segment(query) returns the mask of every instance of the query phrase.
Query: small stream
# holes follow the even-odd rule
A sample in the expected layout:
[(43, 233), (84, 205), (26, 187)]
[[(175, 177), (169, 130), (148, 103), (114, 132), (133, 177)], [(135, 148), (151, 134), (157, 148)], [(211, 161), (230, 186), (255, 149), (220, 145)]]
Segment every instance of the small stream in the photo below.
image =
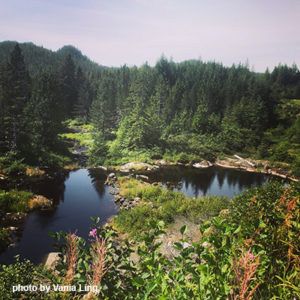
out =
[[(71, 172), (65, 177), (51, 179), (33, 183), (31, 184), (30, 188), (32, 192), (43, 195), (53, 200), (55, 204), (55, 208), (49, 211), (34, 211), (26, 218), (23, 231), (16, 243), (16, 247), (11, 247), (5, 252), (0, 255), (0, 263), (8, 264), (13, 262), (15, 255), (20, 254), (21, 258), (27, 258), (36, 263), (41, 262), (44, 256), (51, 251), (57, 251), (52, 246), (53, 240), (47, 233), (62, 230), (68, 232), (77, 232), (77, 234), (87, 239), (91, 223), (90, 217), (100, 217), (101, 222), (105, 223), (109, 217), (117, 214), (118, 209), (113, 200), (113, 196), (109, 192), (112, 188), (104, 184), (108, 173), (99, 169), (80, 169)], [(162, 182), (164, 187), (169, 184), (176, 186), (178, 191), (179, 190), (191, 197), (196, 197), (208, 195), (224, 195), (231, 198), (253, 185), (260, 186), (269, 180), (273, 176), (257, 173), (252, 173), (231, 169), (226, 169), (218, 167), (213, 167), (206, 169), (199, 169), (175, 166), (177, 167), (164, 167), (154, 172), (146, 174), (149, 178), (150, 182)]]

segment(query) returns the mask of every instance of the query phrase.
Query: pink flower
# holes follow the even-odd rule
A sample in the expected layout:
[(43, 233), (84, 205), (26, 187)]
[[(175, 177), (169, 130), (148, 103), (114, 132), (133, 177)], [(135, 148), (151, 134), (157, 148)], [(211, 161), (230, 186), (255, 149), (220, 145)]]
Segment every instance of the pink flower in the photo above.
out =
[(94, 229), (93, 230), (89, 232), (89, 236), (90, 235), (94, 237), (96, 236), (97, 229), (96, 228)]
[(250, 258), (253, 262), (253, 260), (255, 257), (251, 252), (250, 254)]

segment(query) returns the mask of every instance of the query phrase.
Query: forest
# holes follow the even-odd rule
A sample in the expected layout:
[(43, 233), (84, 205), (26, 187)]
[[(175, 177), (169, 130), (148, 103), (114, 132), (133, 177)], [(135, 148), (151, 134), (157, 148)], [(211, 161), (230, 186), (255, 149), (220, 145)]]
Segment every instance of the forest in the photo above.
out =
[(116, 165), (130, 161), (150, 161), (154, 158), (163, 158), (179, 161), (195, 161), (202, 159), (214, 161), (218, 156), (240, 153), (254, 158), (289, 163), (294, 174), (299, 177), (300, 163), (300, 72), (296, 65), (288, 66), (279, 64), (272, 72), (267, 69), (264, 74), (251, 71), (247, 65), (234, 65), (226, 67), (219, 63), (193, 60), (176, 63), (162, 56), (153, 68), (146, 63), (140, 67), (129, 67), (125, 65), (118, 68), (110, 68), (93, 63), (77, 49), (71, 46), (66, 46), (55, 52), (28, 43), (2, 42), (0, 46), (0, 150), (1, 160), (4, 166), (6, 161), (21, 161), (32, 166), (58, 167), (64, 165), (69, 160), (66, 146), (60, 134), (66, 132), (67, 119), (81, 125), (89, 124), (93, 141), (88, 154), (88, 165)]
[[(161, 55), (155, 65), (108, 67), (94, 63), (73, 46), (65, 46), (54, 53), (33, 43), (0, 42), (0, 183), (12, 183), (0, 191), (0, 252), (11, 246), (11, 232), (16, 229), (7, 220), (41, 207), (55, 211), (59, 205), (40, 195), (34, 195), (31, 189), (18, 190), (18, 181), (31, 177), (42, 180), (55, 169), (64, 172), (86, 167), (90, 170), (102, 170), (106, 181), (101, 182), (103, 192), (111, 183), (110, 200), (132, 203), (131, 207), (120, 206), (117, 215), (105, 226), (100, 226), (99, 217), (93, 217), (87, 241), (75, 232), (55, 232), (51, 234), (59, 251), (59, 259), (54, 271), (18, 257), (13, 264), (0, 264), (0, 298), (7, 299), (276, 299), (297, 299), (300, 295), (299, 282), (300, 254), (299, 231), (299, 182), (286, 181), (271, 181), (259, 187), (253, 187), (230, 199), (226, 196), (206, 195), (191, 197), (157, 182), (148, 182), (149, 176), (118, 173), (120, 166), (129, 162), (140, 163), (155, 168), (158, 160), (187, 167), (204, 160), (210, 162), (238, 155), (285, 169), (294, 181), (300, 176), (300, 72), (297, 66), (280, 65), (261, 74), (250, 70), (249, 66), (241, 64), (228, 67), (213, 61), (191, 60), (177, 63)], [(164, 236), (173, 239), (169, 247), (176, 250), (172, 258), (161, 252)], [(87, 149), (84, 165), (77, 161), (73, 153), (74, 145)], [(177, 235), (169, 231), (177, 220), (184, 222)], [(88, 285), (96, 290), (76, 289)], [(97, 190), (97, 181), (91, 183)]]

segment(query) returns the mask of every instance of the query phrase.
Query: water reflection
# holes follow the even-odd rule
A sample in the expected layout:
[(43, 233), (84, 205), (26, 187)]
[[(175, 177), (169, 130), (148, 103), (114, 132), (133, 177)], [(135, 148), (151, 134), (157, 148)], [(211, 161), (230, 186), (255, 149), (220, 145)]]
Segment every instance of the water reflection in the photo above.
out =
[(88, 233), (92, 222), (89, 217), (100, 217), (101, 222), (105, 222), (107, 218), (117, 213), (117, 209), (107, 187), (104, 184), (105, 174), (96, 171), (84, 169), (80, 169), (69, 173), (64, 179), (46, 180), (43, 182), (35, 182), (30, 186), (30, 190), (37, 194), (41, 194), (53, 200), (56, 204), (55, 209), (48, 211), (34, 211), (26, 218), (23, 231), (19, 241), (16, 241), (16, 246), (8, 250), (0, 255), (0, 263), (9, 263), (13, 262), (13, 257), (17, 254), (21, 254), (21, 258), (27, 258), (36, 263), (40, 262), (45, 254), (52, 251), (56, 251), (52, 246), (54, 240), (47, 234), (50, 232), (56, 232), (62, 230), (66, 232), (76, 232), (88, 240)]
[[(99, 216), (101, 221), (104, 222), (111, 216), (117, 214), (117, 208), (114, 203), (113, 197), (109, 192), (110, 188), (104, 185), (108, 173), (100, 169), (81, 169), (54, 178), (24, 184), (23, 188), (28, 189), (37, 194), (43, 195), (53, 200), (56, 205), (54, 209), (50, 211), (35, 211), (29, 214), (24, 225), (24, 230), (16, 246), (1, 254), (0, 257), (0, 263), (11, 263), (15, 254), (21, 254), (21, 257), (28, 258), (34, 262), (40, 262), (43, 256), (48, 252), (55, 251), (52, 247), (53, 241), (48, 234), (50, 232), (56, 232), (62, 230), (68, 232), (72, 232), (77, 231), (77, 233), (87, 239), (89, 230), (91, 223), (90, 216), (95, 217)], [(260, 186), (270, 178), (268, 174), (250, 173), (237, 170), (214, 167), (207, 169), (200, 169), (181, 167), (164, 167), (152, 173), (147, 174), (152, 182), (159, 182), (177, 185), (180, 181), (183, 184), (177, 189), (192, 197), (197, 197), (207, 195), (224, 195), (230, 198), (253, 185)]]
[(182, 188), (176, 188), (191, 197), (196, 197), (208, 195), (224, 195), (231, 198), (253, 185), (255, 186), (259, 186), (266, 182), (271, 176), (260, 173), (253, 173), (232, 169), (228, 169), (217, 167), (213, 167), (206, 169), (198, 169), (174, 166), (170, 167), (166, 167), (151, 174), (149, 174), (149, 177), (152, 182), (157, 181), (165, 184), (169, 182), (176, 186), (182, 181)]

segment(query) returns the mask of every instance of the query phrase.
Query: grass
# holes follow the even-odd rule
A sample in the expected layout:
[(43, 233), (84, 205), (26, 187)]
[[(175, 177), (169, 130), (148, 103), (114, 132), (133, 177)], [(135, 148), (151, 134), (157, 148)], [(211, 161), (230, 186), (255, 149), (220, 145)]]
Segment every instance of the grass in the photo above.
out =
[(60, 134), (60, 137), (65, 138), (70, 140), (74, 140), (80, 143), (81, 146), (85, 146), (89, 147), (92, 146), (93, 142), (93, 138), (91, 132), (76, 132), (74, 133), (68, 133)]
[(173, 223), (176, 216), (183, 216), (194, 223), (199, 224), (213, 217), (218, 215), (221, 210), (226, 209), (229, 205), (229, 199), (223, 196), (219, 197), (215, 196), (209, 196), (198, 198), (192, 198), (186, 197), (183, 193), (164, 189), (160, 187), (141, 182), (135, 179), (128, 179), (120, 178), (120, 194), (131, 200), (137, 197), (141, 198), (141, 205), (135, 207), (129, 210), (121, 210), (119, 215), (115, 217), (114, 222), (115, 226), (122, 232), (127, 233), (134, 237), (138, 237), (140, 233), (146, 230), (148, 222), (159, 219), (164, 221), (167, 225)]
[(25, 212), (29, 210), (30, 208), (30, 201), (34, 196), (31, 192), (13, 190), (9, 191), (1, 191), (0, 189), (0, 208), (1, 214), (3, 214), (9, 212), (15, 213), (20, 212)]

